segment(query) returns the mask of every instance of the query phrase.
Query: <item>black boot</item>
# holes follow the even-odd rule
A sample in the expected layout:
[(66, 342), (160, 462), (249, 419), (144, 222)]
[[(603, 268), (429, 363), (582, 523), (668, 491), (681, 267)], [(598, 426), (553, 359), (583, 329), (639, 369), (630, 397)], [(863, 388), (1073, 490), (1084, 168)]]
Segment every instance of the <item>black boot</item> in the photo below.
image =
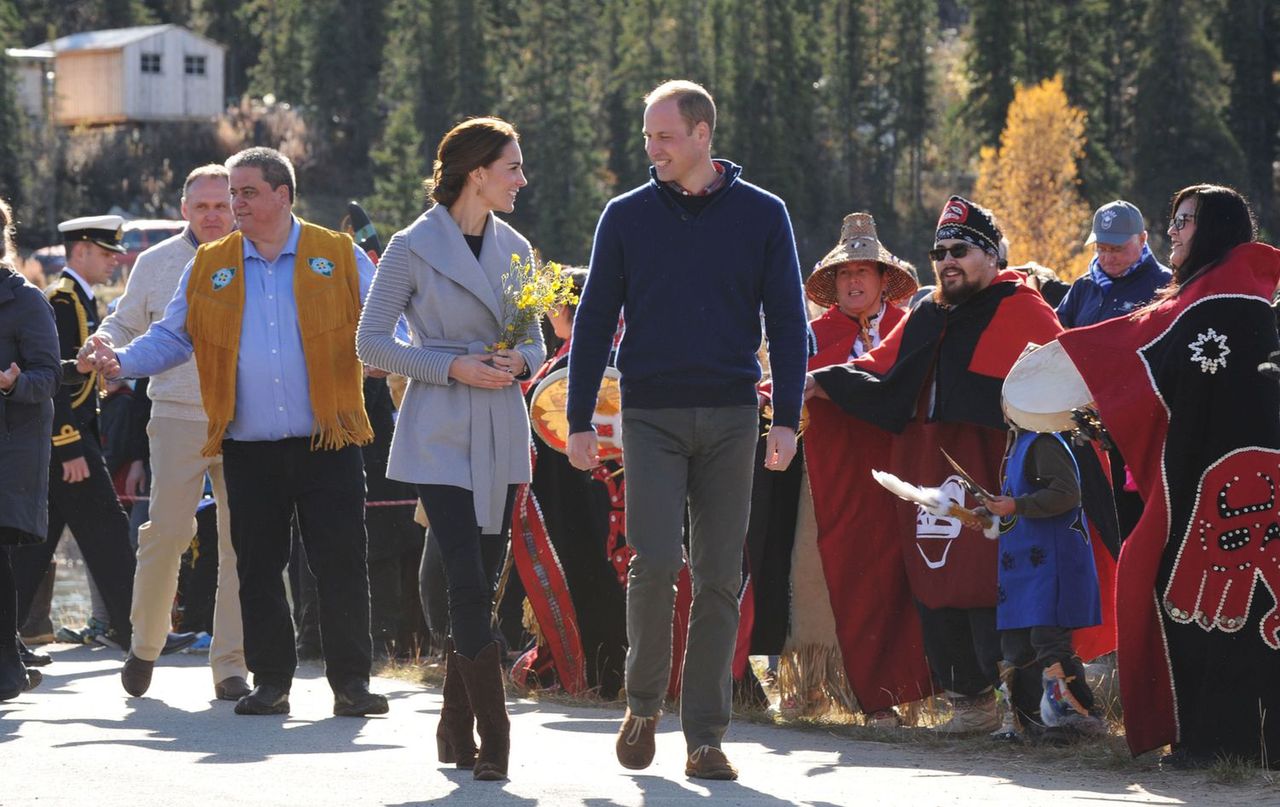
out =
[(442, 694), (443, 700), (436, 737), (437, 741), (439, 761), (443, 763), (454, 763), (458, 769), (474, 769), (477, 750), (474, 737), (475, 718), (472, 712), (459, 664), (454, 660), (452, 641), (447, 641), (445, 648), (446, 671)]
[(474, 779), (494, 781), (506, 779), (510, 744), (510, 721), (506, 710), (504, 684), (498, 643), (492, 642), (482, 649), (473, 660), (455, 652), (450, 656), (450, 663), (458, 666), (480, 737), (480, 748), (474, 769)]
[(0, 643), (0, 701), (10, 700), (28, 689), (29, 680), (26, 669), (22, 662), (15, 642), (9, 641)]

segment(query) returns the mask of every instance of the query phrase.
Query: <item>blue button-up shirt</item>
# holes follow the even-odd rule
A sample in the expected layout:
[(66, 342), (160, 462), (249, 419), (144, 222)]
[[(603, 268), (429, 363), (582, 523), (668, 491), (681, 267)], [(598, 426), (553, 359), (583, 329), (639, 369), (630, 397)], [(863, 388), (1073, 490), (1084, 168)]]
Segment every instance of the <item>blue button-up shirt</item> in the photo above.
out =
[[(291, 232), (280, 254), (272, 262), (264, 258), (248, 238), (243, 239), (245, 298), (237, 366), (235, 415), (225, 434), (230, 439), (248, 441), (269, 441), (313, 435), (314, 417), (310, 401), (308, 373), (299, 329), (293, 279), (301, 224), (294, 218)], [(123, 376), (148, 377), (188, 361), (194, 349), (185, 325), (187, 313), (187, 287), (194, 260), (188, 264), (162, 319), (117, 354)], [(376, 268), (362, 249), (354, 248), (362, 301), (367, 294)]]

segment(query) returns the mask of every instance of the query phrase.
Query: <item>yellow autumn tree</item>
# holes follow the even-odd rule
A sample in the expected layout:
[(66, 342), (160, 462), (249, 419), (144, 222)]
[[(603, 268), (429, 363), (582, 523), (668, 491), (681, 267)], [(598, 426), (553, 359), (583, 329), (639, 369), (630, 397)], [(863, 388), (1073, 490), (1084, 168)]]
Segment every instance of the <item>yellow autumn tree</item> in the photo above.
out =
[(1080, 194), (1077, 164), (1084, 154), (1086, 114), (1069, 104), (1060, 75), (1031, 87), (1018, 86), (1008, 111), (998, 150), (987, 146), (981, 150), (979, 172), (974, 193), (975, 199), (994, 211), (1011, 246), (1009, 260), (1010, 266), (1035, 261), (1054, 269), (1062, 279), (1069, 280), (1081, 274), (1089, 263), (1083, 244), (1090, 225), (1092, 213)]

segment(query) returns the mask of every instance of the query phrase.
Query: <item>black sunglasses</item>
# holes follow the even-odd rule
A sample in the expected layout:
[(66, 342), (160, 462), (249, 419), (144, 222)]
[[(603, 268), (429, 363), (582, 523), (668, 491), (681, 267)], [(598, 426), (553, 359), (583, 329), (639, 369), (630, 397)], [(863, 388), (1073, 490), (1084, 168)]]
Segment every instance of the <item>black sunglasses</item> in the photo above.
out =
[(1193, 214), (1187, 214), (1179, 214), (1172, 219), (1170, 223), (1170, 228), (1177, 232), (1182, 231), (1186, 225), (1187, 222), (1195, 220), (1196, 216)]
[(927, 253), (932, 262), (939, 262), (945, 259), (948, 254), (957, 259), (961, 259), (965, 257), (971, 249), (977, 249), (973, 246), (965, 243), (961, 243), (946, 247), (939, 247), (931, 250)]

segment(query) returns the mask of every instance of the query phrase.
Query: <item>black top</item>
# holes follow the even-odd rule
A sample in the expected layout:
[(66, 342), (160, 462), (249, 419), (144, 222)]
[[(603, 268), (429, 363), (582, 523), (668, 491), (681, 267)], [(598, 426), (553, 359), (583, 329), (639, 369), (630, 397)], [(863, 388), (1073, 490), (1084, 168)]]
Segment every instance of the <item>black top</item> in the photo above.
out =
[(484, 238), (483, 232), (478, 235), (470, 235), (464, 234), (464, 238), (477, 260), (479, 260)]
[(702, 212), (720, 192), (724, 189), (724, 185), (709, 194), (700, 194), (700, 195), (680, 193), (664, 183), (663, 188), (685, 211), (694, 216)]

